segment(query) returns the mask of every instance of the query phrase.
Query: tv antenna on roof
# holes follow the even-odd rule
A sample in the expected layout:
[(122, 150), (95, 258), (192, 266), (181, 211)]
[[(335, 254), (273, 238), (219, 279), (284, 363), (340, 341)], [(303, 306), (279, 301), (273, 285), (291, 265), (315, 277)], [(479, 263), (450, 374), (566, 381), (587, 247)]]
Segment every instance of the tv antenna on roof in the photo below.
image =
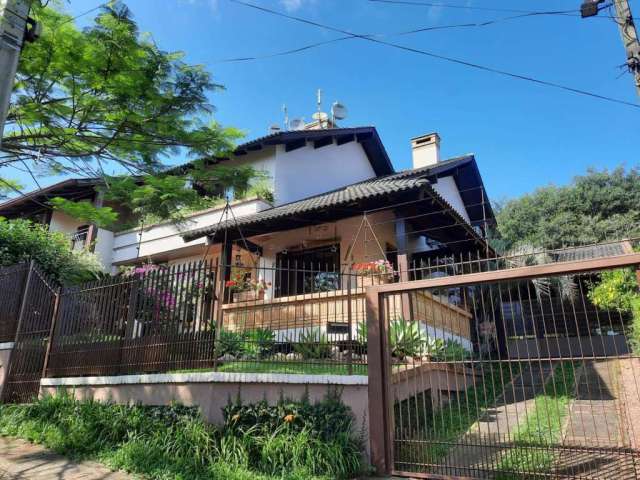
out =
[(297, 131), (302, 130), (303, 130), (305, 126), (305, 122), (303, 118), (295, 118), (288, 122), (288, 126), (289, 130)]
[(348, 114), (348, 110), (346, 106), (337, 101), (332, 104), (331, 111), (332, 117), (332, 121), (335, 125), (335, 120), (342, 120), (346, 118)]
[(288, 110), (286, 104), (284, 104), (283, 103), (282, 108), (284, 115), (284, 129), (287, 130), (289, 125)]

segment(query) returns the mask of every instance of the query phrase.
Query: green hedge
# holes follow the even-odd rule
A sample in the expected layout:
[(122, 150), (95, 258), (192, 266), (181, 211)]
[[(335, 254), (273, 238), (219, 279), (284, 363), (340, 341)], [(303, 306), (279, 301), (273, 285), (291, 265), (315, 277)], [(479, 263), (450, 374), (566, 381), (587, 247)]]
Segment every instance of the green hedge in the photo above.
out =
[(270, 406), (263, 402), (253, 405), (230, 404), (225, 410), (225, 423), (220, 429), (206, 424), (197, 409), (178, 405), (167, 407), (127, 406), (75, 400), (65, 394), (44, 398), (30, 405), (0, 405), (0, 434), (19, 437), (42, 444), (67, 457), (95, 459), (111, 467), (143, 475), (147, 478), (160, 480), (225, 479), (235, 480), (318, 479), (353, 478), (363, 469), (361, 442), (352, 435), (352, 413), (335, 395), (328, 395), (324, 401), (314, 404), (305, 399), (296, 402), (282, 400), (278, 405)]

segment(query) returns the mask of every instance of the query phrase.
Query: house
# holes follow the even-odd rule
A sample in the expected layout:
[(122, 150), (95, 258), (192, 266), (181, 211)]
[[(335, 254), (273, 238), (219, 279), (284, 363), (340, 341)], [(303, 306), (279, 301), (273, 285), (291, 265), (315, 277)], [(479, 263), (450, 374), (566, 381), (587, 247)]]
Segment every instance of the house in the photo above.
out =
[[(171, 263), (200, 258), (207, 249), (207, 236), (215, 245), (207, 254), (220, 254), (218, 238), (222, 230), (229, 229), (229, 241), (238, 241), (240, 233), (238, 227), (261, 248), (263, 262), (274, 262), (279, 256), (288, 260), (326, 261), (322, 244), (340, 246), (333, 254), (336, 260), (345, 253), (362, 212), (372, 212), (370, 222), (385, 218), (389, 221), (380, 227), (380, 242), (394, 250), (410, 251), (415, 254), (434, 249), (437, 244), (453, 252), (487, 248), (484, 239), (487, 227), (494, 222), (493, 215), (474, 156), (468, 155), (445, 160), (439, 158), (439, 135), (434, 133), (412, 139), (413, 169), (396, 173), (375, 127), (358, 127), (277, 132), (239, 145), (230, 158), (219, 160), (230, 166), (249, 165), (267, 174), (274, 198), (272, 202), (258, 197), (235, 200), (230, 204), (233, 214), (221, 220), (224, 205), (191, 214), (182, 225), (167, 222), (119, 231), (111, 231), (85, 224), (61, 212), (42, 207), (53, 197), (90, 201), (97, 206), (107, 205), (119, 208), (102, 200), (95, 187), (101, 184), (101, 179), (69, 179), (0, 204), (0, 215), (9, 218), (26, 218), (49, 225), (50, 230), (69, 234), (75, 248), (87, 247), (96, 250), (107, 270), (122, 265), (132, 265), (147, 259)], [(417, 211), (426, 217), (424, 207), (403, 206), (399, 215), (400, 204), (427, 196), (434, 214), (429, 220), (415, 219)], [(354, 249), (353, 261), (362, 261), (365, 253)], [(434, 226), (442, 227), (439, 233)]]
[[(170, 265), (204, 259), (217, 259), (224, 267), (224, 279), (229, 281), (238, 273), (271, 286), (261, 298), (268, 306), (228, 300), (225, 313), (229, 325), (268, 325), (289, 338), (292, 332), (315, 325), (330, 333), (345, 334), (345, 317), (364, 321), (363, 284), (350, 283), (348, 272), (354, 265), (386, 259), (409, 275), (409, 265), (470, 251), (483, 255), (493, 254), (485, 239), (494, 218), (475, 158), (472, 154), (440, 160), (440, 138), (436, 132), (411, 139), (413, 169), (396, 172), (375, 127), (337, 128), (311, 127), (303, 130), (277, 132), (239, 145), (230, 158), (218, 160), (229, 166), (249, 165), (266, 173), (273, 198), (250, 197), (233, 200), (227, 208), (223, 205), (194, 213), (179, 225), (165, 222), (119, 231), (112, 231), (83, 224), (59, 211), (44, 209), (41, 205), (54, 196), (93, 202), (96, 206), (107, 205), (96, 190), (100, 179), (70, 179), (0, 205), (0, 215), (10, 218), (24, 217), (48, 224), (51, 230), (63, 232), (72, 237), (74, 248), (93, 248), (100, 257), (107, 271), (148, 261)], [(455, 310), (460, 320), (448, 331), (468, 343), (471, 337), (467, 312)], [(300, 297), (311, 293), (331, 295), (331, 299), (307, 299), (302, 311), (297, 307)], [(442, 307), (451, 314), (461, 301), (447, 298)], [(352, 299), (353, 288), (360, 290)]]

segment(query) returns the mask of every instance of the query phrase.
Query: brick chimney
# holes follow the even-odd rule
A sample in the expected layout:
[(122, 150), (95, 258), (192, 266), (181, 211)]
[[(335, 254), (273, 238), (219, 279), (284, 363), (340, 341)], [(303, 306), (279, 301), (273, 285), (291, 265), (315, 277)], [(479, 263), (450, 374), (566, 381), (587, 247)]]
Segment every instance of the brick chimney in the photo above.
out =
[(440, 136), (434, 132), (428, 134), (422, 135), (411, 139), (413, 168), (415, 169), (437, 164), (440, 159)]

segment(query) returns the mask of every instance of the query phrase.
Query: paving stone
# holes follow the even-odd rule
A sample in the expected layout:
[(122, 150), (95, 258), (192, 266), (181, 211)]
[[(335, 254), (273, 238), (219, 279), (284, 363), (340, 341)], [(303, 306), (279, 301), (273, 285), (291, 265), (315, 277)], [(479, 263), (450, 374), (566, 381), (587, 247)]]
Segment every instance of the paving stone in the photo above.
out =
[(0, 480), (129, 480), (133, 480), (137, 477), (121, 472), (113, 472), (104, 466), (94, 462), (75, 462), (54, 453), (41, 446), (32, 444), (19, 439), (4, 437), (0, 437)]

